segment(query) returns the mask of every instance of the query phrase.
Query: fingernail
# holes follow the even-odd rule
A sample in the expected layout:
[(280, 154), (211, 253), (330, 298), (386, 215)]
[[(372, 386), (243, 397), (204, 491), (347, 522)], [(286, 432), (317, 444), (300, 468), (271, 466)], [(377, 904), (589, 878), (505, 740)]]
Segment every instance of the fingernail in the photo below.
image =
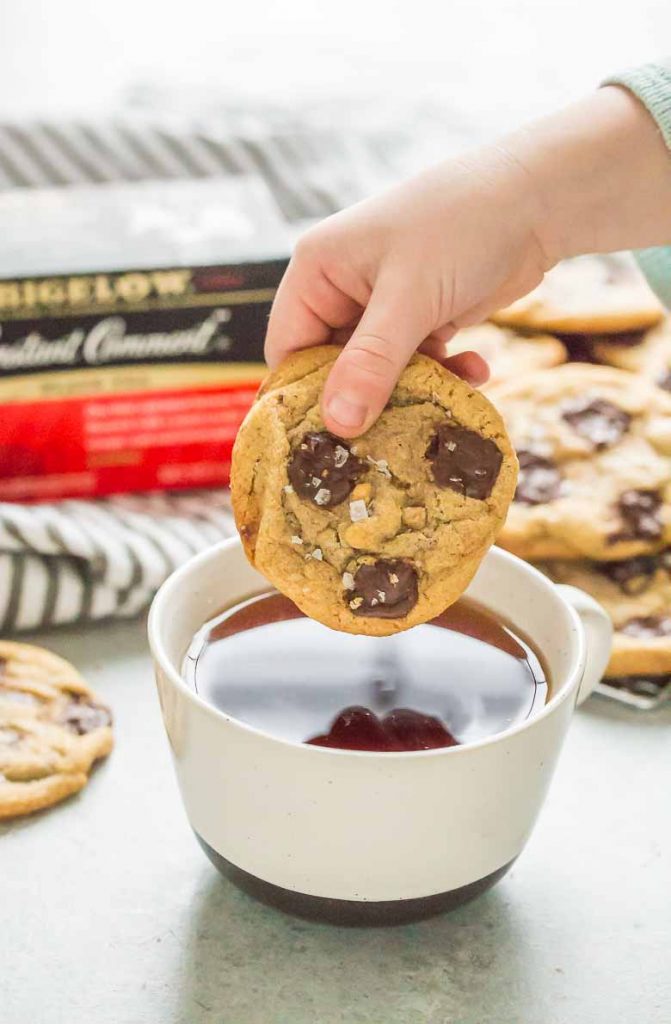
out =
[(352, 401), (341, 394), (336, 394), (331, 398), (327, 404), (327, 411), (330, 417), (343, 426), (349, 428), (356, 428), (362, 426), (365, 421), (367, 413), (367, 408), (363, 405), (355, 401)]

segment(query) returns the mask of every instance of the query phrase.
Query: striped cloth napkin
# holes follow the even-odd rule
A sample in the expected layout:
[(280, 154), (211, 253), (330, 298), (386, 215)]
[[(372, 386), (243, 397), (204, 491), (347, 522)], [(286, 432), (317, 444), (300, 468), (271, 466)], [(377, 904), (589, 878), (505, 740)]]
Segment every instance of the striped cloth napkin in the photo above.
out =
[(236, 533), (227, 490), (173, 494), (130, 495), (95, 501), (73, 500), (35, 505), (0, 503), (0, 635), (23, 630), (35, 630), (77, 622), (86, 623), (110, 617), (131, 617), (145, 608), (164, 579), (189, 557), (214, 543)]
[[(162, 180), (244, 174), (258, 176), (266, 183), (286, 223), (297, 228), (331, 213), (465, 144), (469, 126), (460, 123), (456, 115), (425, 102), (392, 109), (374, 102), (345, 108), (336, 100), (304, 110), (213, 107), (204, 121), (192, 112), (175, 120), (156, 116), (122, 117), (103, 122), (0, 124), (0, 191), (123, 181)], [(68, 501), (30, 505), (0, 503), (0, 633), (139, 614), (171, 571), (194, 553), (235, 532), (227, 491), (211, 491), (190, 494), (121, 496), (99, 501)]]

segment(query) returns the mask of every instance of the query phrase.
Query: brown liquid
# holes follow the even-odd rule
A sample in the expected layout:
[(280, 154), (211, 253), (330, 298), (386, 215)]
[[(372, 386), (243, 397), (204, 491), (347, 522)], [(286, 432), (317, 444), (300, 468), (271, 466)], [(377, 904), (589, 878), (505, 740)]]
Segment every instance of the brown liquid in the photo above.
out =
[[(362, 706), (384, 721), (395, 720), (391, 713), (404, 708), (442, 724), (446, 742), (407, 741), (404, 746), (382, 746), (355, 738), (330, 744), (355, 749), (417, 749), (477, 741), (523, 721), (545, 704), (549, 688), (542, 664), (532, 648), (508, 626), (472, 602), (463, 598), (433, 621), (392, 637), (375, 638), (337, 633), (304, 616), (289, 599), (275, 592), (256, 596), (228, 610), (204, 626), (195, 637), (185, 660), (185, 676), (203, 699), (242, 722), (282, 738), (303, 743), (329, 734), (333, 722), (347, 707)], [(428, 734), (425, 728), (414, 731), (419, 736)]]

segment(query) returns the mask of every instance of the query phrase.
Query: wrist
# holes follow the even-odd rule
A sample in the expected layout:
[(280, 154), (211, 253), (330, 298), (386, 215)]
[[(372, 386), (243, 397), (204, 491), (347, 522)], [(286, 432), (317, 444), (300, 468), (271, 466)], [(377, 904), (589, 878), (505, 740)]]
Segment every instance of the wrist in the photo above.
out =
[(671, 240), (671, 158), (652, 118), (639, 101), (626, 90), (616, 86), (607, 86), (574, 106), (519, 131), (503, 141), (502, 146), (525, 169), (529, 184), (536, 197), (534, 229), (550, 266), (560, 259), (588, 252), (602, 252), (658, 245)]

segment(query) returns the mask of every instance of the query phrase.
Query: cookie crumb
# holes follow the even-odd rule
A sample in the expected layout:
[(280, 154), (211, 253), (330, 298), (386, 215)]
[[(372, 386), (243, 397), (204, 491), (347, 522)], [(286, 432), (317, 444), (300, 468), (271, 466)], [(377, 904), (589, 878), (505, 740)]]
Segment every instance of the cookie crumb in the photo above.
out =
[(350, 501), (349, 505), (351, 522), (356, 522), (364, 520), (368, 518), (368, 510), (365, 501), (361, 499), (358, 500)]

